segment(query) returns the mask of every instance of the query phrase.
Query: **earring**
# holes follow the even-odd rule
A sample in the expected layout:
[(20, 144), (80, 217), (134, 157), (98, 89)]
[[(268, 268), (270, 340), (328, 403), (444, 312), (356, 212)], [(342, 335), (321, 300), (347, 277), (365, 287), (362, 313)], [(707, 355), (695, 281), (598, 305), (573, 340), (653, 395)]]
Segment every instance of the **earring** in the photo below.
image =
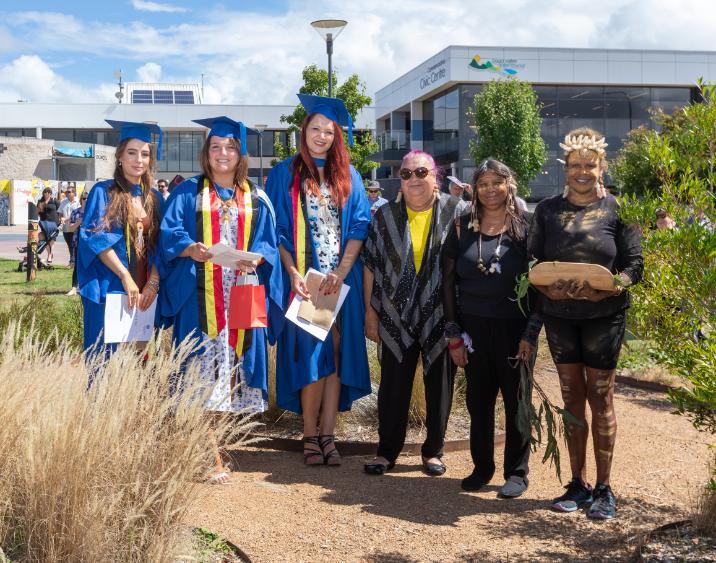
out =
[(400, 202), (402, 199), (402, 191), (399, 191), (395, 200), (395, 202)]
[(120, 161), (118, 161), (117, 164), (118, 167), (122, 167), (122, 162)]
[(513, 214), (515, 213), (515, 209), (514, 198), (511, 192), (508, 196), (507, 201), (507, 209), (508, 213)]
[(570, 189), (568, 184), (565, 184), (563, 191), (562, 197), (565, 198), (567, 198), (569, 192), (569, 188)]
[(600, 182), (598, 185), (596, 190), (598, 198), (602, 199), (607, 196), (606, 195), (606, 189), (602, 183)]

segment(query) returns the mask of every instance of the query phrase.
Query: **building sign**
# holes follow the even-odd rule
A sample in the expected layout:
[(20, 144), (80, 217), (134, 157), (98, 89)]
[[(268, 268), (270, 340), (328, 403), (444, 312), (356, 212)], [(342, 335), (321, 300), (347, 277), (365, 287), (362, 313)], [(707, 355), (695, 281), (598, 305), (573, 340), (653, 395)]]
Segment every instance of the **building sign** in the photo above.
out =
[(525, 63), (519, 63), (517, 59), (481, 59), (480, 55), (476, 54), (469, 63), (469, 66), (478, 70), (484, 70), (508, 77), (517, 75), (519, 71), (525, 68)]
[(434, 64), (427, 67), (425, 74), (420, 79), (419, 88), (422, 90), (432, 85), (436, 82), (446, 78), (447, 71), (446, 68), (446, 59), (442, 59)]

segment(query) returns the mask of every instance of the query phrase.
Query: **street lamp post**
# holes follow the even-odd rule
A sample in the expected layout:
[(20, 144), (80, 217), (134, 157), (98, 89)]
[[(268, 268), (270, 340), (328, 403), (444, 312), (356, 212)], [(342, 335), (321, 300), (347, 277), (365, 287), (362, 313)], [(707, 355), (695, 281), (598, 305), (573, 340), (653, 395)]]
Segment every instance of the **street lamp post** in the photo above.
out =
[(259, 182), (259, 186), (263, 188), (264, 187), (263, 172), (263, 160), (262, 137), (263, 133), (267, 126), (266, 124), (255, 124), (254, 128), (259, 134), (259, 142), (258, 146), (260, 166)]
[(333, 42), (346, 26), (348, 22), (344, 20), (318, 20), (311, 23), (312, 26), (326, 42), (326, 49), (328, 57), (328, 97), (332, 97), (332, 64)]

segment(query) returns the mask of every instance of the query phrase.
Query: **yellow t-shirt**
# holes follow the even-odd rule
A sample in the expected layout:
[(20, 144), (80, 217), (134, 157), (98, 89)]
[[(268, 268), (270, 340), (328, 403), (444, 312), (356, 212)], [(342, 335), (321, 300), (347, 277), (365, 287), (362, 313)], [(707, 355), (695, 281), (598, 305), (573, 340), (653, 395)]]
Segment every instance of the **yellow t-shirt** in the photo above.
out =
[(429, 232), (432, 217), (433, 207), (423, 211), (413, 211), (408, 207), (407, 209), (410, 233), (412, 242), (414, 261), (416, 272), (419, 272), (422, 264), (422, 260)]

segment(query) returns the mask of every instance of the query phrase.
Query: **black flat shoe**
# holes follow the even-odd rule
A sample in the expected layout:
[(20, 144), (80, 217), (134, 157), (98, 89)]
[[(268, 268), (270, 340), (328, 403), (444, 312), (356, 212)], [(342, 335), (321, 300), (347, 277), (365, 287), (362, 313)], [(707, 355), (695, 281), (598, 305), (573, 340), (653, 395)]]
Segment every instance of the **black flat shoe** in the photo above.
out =
[(461, 482), (461, 488), (466, 491), (474, 492), (479, 490), (487, 484), (491, 480), (484, 478), (478, 474), (474, 473), (465, 478)]
[(422, 464), (423, 468), (425, 472), (429, 475), (434, 476), (442, 476), (446, 471), (446, 465), (441, 461), (438, 463), (431, 463), (427, 461), (423, 457)]
[(387, 471), (393, 469), (395, 465), (395, 462), (390, 462), (386, 464), (377, 462), (378, 463), (368, 463), (364, 464), (364, 469), (365, 473), (372, 475), (383, 475)]

